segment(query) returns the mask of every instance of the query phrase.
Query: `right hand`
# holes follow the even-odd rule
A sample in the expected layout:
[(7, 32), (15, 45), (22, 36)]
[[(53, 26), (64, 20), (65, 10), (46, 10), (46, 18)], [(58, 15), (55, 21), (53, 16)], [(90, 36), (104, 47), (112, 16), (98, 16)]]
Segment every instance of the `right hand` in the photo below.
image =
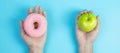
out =
[[(23, 24), (24, 22), (20, 20), (21, 34), (21, 35), (23, 39), (30, 48), (32, 47), (43, 48), (46, 41), (47, 30), (41, 37), (31, 37), (27, 34), (26, 33), (24, 29)], [(34, 8), (34, 13), (37, 13), (43, 15), (46, 19), (46, 15), (45, 11), (42, 10), (42, 7), (40, 7), (39, 11), (37, 7)], [(32, 9), (31, 8), (28, 10), (28, 14), (31, 14), (32, 13)], [(34, 32), (33, 31), (33, 33), (34, 33)]]

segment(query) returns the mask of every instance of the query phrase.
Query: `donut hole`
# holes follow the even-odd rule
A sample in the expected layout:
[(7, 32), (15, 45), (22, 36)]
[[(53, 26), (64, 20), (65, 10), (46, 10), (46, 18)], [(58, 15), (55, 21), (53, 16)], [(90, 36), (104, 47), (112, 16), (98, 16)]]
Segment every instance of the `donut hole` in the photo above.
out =
[(34, 22), (33, 25), (34, 25), (34, 29), (37, 29), (39, 24), (37, 23), (39, 22)]

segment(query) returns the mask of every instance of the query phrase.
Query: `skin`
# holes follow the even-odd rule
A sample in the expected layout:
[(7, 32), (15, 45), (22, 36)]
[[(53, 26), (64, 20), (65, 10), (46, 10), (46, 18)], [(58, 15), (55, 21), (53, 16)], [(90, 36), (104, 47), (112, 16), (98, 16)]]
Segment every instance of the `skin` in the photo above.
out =
[[(85, 10), (84, 11), (80, 13), (77, 17), (76, 22), (76, 34), (78, 42), (79, 48), (79, 53), (93, 53), (93, 45), (96, 38), (99, 32), (100, 24), (99, 16), (96, 16), (97, 20), (98, 20), (97, 25), (94, 29), (95, 30), (93, 30), (89, 32), (85, 32), (81, 30), (78, 26), (78, 20), (79, 16), (81, 16), (83, 14), (88, 12), (89, 11)], [(90, 13), (93, 13), (91, 10)]]
[[(79, 46), (79, 53), (93, 53), (93, 44), (98, 34), (100, 25), (100, 21), (98, 16), (96, 17), (98, 21), (97, 26), (94, 28), (95, 29), (90, 32), (87, 32), (87, 33), (79, 29), (78, 24), (78, 19), (81, 14), (82, 16), (82, 14), (87, 12), (87, 10), (84, 10), (84, 11), (80, 13), (77, 17), (76, 24), (76, 34)], [(43, 49), (46, 41), (46, 36), (47, 30), (41, 37), (33, 38), (35, 37), (31, 37), (27, 34), (26, 33), (24, 30), (23, 25), (24, 21), (20, 20), (21, 34), (21, 36), (28, 46), (29, 48), (29, 53), (43, 53)], [(38, 7), (34, 7), (34, 13), (37, 13), (43, 15), (46, 19), (46, 12), (42, 10), (42, 7), (39, 7), (39, 10)], [(29, 8), (28, 13), (28, 15), (32, 13), (33, 13), (32, 10), (32, 8)], [(91, 12), (92, 14), (92, 11)]]
[[(27, 34), (26, 33), (24, 30), (23, 25), (24, 21), (20, 20), (21, 34), (22, 37), (24, 41), (25, 41), (29, 48), (29, 53), (43, 53), (43, 49), (46, 41), (46, 35), (47, 31), (40, 37), (34, 38), (36, 37), (31, 37)], [(32, 8), (29, 8), (28, 13), (28, 15), (32, 13), (37, 13), (44, 16), (46, 19), (46, 12), (42, 10), (42, 7), (37, 8), (39, 7), (34, 7), (34, 12), (32, 12)]]

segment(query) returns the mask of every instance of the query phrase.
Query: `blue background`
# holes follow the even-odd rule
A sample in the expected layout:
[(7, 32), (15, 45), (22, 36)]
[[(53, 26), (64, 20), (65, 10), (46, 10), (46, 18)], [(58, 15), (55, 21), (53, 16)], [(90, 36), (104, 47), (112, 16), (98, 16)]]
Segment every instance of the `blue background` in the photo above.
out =
[(75, 21), (77, 14), (85, 9), (92, 10), (93, 10), (95, 14), (100, 16), (101, 25), (100, 30), (100, 31), (99, 35), (94, 44), (94, 53), (120, 53), (120, 16), (120, 0), (58, 0), (60, 1), (54, 0), (40, 0), (42, 1), (34, 0), (0, 0), (0, 53), (28, 53), (29, 50), (28, 47), (22, 39), (20, 33), (19, 20), (24, 20), (27, 15), (28, 9), (28, 8), (36, 6), (42, 6), (45, 11), (47, 12), (48, 28), (47, 42), (44, 49), (44, 53), (78, 53), (78, 46), (75, 33)]

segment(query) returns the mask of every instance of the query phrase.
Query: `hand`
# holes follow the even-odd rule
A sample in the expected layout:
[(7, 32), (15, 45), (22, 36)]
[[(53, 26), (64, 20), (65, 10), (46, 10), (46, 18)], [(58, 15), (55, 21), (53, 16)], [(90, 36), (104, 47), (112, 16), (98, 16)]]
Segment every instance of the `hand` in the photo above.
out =
[[(32, 50), (38, 50), (39, 49), (43, 50), (45, 42), (46, 42), (46, 37), (47, 31), (40, 37), (35, 38), (37, 37), (31, 37), (27, 34), (26, 33), (24, 30), (23, 23), (24, 22), (20, 20), (21, 34), (21, 35), (23, 39), (29, 47), (31, 51)], [(38, 13), (42, 15), (46, 18), (46, 12), (44, 11), (42, 11), (42, 7), (39, 8), (39, 11), (37, 7), (34, 8), (34, 13)], [(31, 14), (32, 12), (32, 8), (31, 8), (28, 10), (28, 14)], [(33, 52), (34, 51), (30, 52), (33, 53)]]
[[(78, 15), (77, 17), (77, 20), (76, 20), (76, 36), (77, 36), (78, 43), (80, 47), (83, 47), (84, 49), (87, 49), (85, 48), (86, 46), (92, 46), (98, 34), (99, 31), (99, 28), (100, 28), (100, 21), (98, 16), (96, 17), (97, 18), (98, 22), (97, 22), (97, 26), (94, 28), (95, 29), (87, 33), (87, 32), (82, 31), (78, 26), (78, 20), (80, 15), (81, 16), (82, 14), (87, 13), (89, 11), (85, 10)], [(91, 10), (90, 13), (94, 13)], [(85, 51), (83, 53), (85, 53)], [(82, 53), (82, 52), (81, 53)]]

